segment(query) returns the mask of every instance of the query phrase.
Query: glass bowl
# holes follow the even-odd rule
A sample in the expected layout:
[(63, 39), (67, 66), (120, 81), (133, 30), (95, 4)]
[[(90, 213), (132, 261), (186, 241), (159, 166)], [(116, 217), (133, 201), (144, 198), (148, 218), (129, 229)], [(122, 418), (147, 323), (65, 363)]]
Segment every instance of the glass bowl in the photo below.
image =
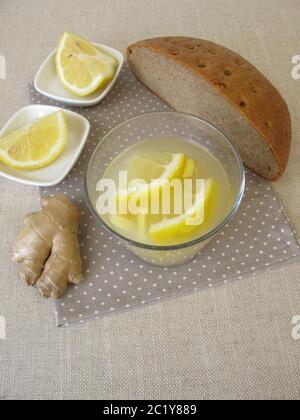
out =
[[(179, 265), (187, 262), (198, 254), (208, 243), (231, 219), (239, 208), (243, 197), (245, 186), (245, 174), (244, 167), (239, 154), (229, 139), (217, 128), (205, 120), (188, 114), (175, 112), (154, 112), (140, 115), (122, 123), (109, 132), (96, 147), (88, 163), (84, 181), (86, 198), (90, 209), (97, 221), (119, 240), (129, 250), (148, 263), (166, 267)], [(99, 194), (96, 189), (97, 183), (102, 177), (109, 164), (121, 153), (128, 148), (151, 137), (177, 138), (181, 137), (189, 139), (204, 147), (221, 162), (228, 175), (231, 190), (230, 203), (228, 213), (220, 223), (203, 236), (197, 237), (192, 241), (171, 246), (157, 246), (136, 242), (123, 236), (117, 232), (101, 218), (96, 209), (96, 204)]]

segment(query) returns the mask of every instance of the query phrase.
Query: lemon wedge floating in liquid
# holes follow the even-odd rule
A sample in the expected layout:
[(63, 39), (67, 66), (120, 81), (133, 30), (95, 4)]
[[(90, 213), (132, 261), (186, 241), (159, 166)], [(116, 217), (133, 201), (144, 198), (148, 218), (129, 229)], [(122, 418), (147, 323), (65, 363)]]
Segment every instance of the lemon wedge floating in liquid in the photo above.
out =
[(67, 126), (66, 117), (64, 111), (59, 111), (34, 121), (16, 130), (5, 137), (0, 139), (0, 160), (9, 166), (21, 170), (35, 170), (47, 166), (56, 159), (63, 151), (67, 143)]
[(180, 243), (183, 236), (191, 232), (201, 225), (204, 221), (205, 214), (201, 211), (207, 207), (213, 194), (214, 181), (212, 179), (204, 180), (204, 195), (203, 191), (195, 194), (193, 206), (184, 213), (180, 215), (169, 218), (166, 218), (159, 222), (150, 226), (149, 235), (154, 242), (163, 245), (167, 245), (174, 242)]
[[(174, 154), (170, 153), (164, 153), (160, 155), (159, 154), (145, 157), (139, 155), (135, 155), (130, 163), (131, 170), (129, 173), (131, 180), (136, 179), (136, 183), (127, 190), (120, 190), (117, 195), (117, 203), (123, 200), (127, 201), (135, 195), (140, 197), (144, 194), (153, 194), (158, 191), (170, 181), (177, 178), (181, 178), (186, 162), (186, 158), (184, 154), (178, 153)], [(142, 180), (144, 182), (138, 182)]]
[(135, 229), (135, 223), (131, 219), (121, 215), (112, 215), (110, 221), (111, 219), (111, 223), (118, 228), (126, 232), (129, 232)]
[(182, 174), (183, 179), (187, 179), (192, 178), (196, 175), (196, 172), (197, 170), (195, 161), (191, 159), (187, 159), (183, 172), (183, 176)]
[(186, 162), (186, 156), (182, 153), (174, 153), (164, 152), (162, 153), (153, 153), (137, 154), (132, 157), (130, 163), (129, 177), (132, 179), (142, 179), (149, 183), (153, 180), (162, 179), (168, 179), (169, 181), (175, 178), (181, 178)]
[(112, 79), (115, 75), (118, 64), (117, 59), (102, 51), (86, 40), (71, 33), (65, 32), (62, 36), (59, 43), (56, 54), (56, 65), (58, 76), (63, 85), (70, 91), (76, 95), (81, 96), (86, 96), (94, 92)]
[[(167, 186), (171, 180), (182, 176), (186, 161), (185, 155), (180, 153), (175, 154), (169, 153), (164, 153), (160, 154), (147, 154), (146, 156), (138, 155), (134, 155), (130, 161), (129, 180), (134, 181), (128, 189), (122, 189), (117, 192), (116, 199), (118, 211), (122, 209), (129, 214), (111, 218), (114, 225), (122, 230), (127, 230), (123, 227), (129, 227), (128, 220), (132, 215), (128, 211), (128, 205), (131, 199), (137, 203), (147, 196), (149, 197), (158, 196), (165, 186)], [(147, 216), (143, 214), (139, 214), (137, 218), (138, 230), (138, 234), (145, 233), (147, 228)]]

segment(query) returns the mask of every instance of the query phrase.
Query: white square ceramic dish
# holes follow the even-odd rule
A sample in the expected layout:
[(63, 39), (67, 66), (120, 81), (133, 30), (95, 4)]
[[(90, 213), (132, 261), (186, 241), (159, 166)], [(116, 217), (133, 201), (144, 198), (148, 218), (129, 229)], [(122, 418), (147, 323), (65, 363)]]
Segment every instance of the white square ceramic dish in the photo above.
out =
[(105, 98), (114, 86), (120, 73), (124, 63), (124, 57), (121, 52), (113, 48), (100, 44), (94, 43), (95, 46), (115, 57), (118, 62), (118, 68), (114, 77), (111, 82), (101, 89), (98, 90), (92, 94), (85, 97), (78, 97), (67, 90), (60, 81), (57, 75), (55, 60), (56, 49), (45, 60), (38, 71), (34, 81), (34, 86), (37, 91), (43, 95), (51, 99), (71, 106), (82, 107), (94, 106)]
[[(88, 120), (80, 115), (68, 110), (64, 110), (67, 119), (68, 137), (68, 142), (62, 154), (51, 164), (44, 168), (32, 171), (22, 171), (16, 170), (0, 162), (0, 175), (6, 178), (23, 184), (47, 187), (57, 185), (67, 176), (74, 166), (78, 159), (86, 143), (90, 128), (90, 124)], [(36, 119), (41, 118), (62, 109), (54, 106), (38, 105), (31, 105), (21, 109), (11, 118), (0, 132), (0, 138)]]

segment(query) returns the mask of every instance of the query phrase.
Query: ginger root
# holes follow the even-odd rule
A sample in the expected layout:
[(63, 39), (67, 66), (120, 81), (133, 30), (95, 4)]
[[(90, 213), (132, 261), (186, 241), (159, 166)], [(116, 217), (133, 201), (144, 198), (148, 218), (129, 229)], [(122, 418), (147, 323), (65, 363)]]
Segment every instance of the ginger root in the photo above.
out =
[(62, 296), (66, 289), (68, 283), (79, 284), (82, 280), (82, 262), (78, 240), (79, 222), (79, 214), (75, 206), (64, 195), (59, 195), (53, 198), (44, 198), (42, 201), (42, 210), (36, 213), (31, 214), (26, 217), (24, 227), (16, 239), (13, 248), (13, 261), (19, 264), (21, 277), (28, 285), (37, 287), (43, 297), (50, 297), (57, 298)]

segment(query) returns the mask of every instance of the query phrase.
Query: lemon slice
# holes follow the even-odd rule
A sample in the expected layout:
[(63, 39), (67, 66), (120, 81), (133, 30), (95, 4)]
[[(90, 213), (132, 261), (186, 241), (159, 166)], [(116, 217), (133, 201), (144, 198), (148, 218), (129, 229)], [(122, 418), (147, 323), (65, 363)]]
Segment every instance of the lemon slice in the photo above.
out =
[(67, 142), (67, 124), (64, 111), (60, 111), (32, 122), (20, 128), (3, 138), (0, 138), (0, 160), (7, 164), (7, 165), (16, 169), (25, 170), (32, 170), (44, 167), (48, 165), (56, 159), (63, 151)]
[(185, 167), (183, 173), (182, 177), (185, 179), (193, 178), (196, 174), (196, 172), (197, 170), (195, 161), (191, 159), (187, 159)]
[(82, 38), (71, 33), (65, 32), (61, 38), (57, 49), (56, 58), (56, 66), (58, 75), (63, 85), (74, 94), (80, 96), (86, 96), (92, 93), (104, 85), (114, 77), (119, 62), (113, 57), (97, 48), (93, 44)]
[(142, 203), (147, 201), (146, 198), (157, 197), (162, 189), (173, 179), (178, 178), (182, 175), (186, 160), (185, 154), (177, 154), (165, 153), (160, 156), (158, 160), (159, 155), (155, 156), (157, 160), (154, 160), (154, 155), (152, 158), (135, 155), (132, 160), (130, 167), (134, 169), (129, 175), (134, 185), (126, 190), (119, 190), (116, 197), (117, 206), (124, 211), (127, 209), (131, 200), (137, 204), (138, 202)]
[(164, 153), (146, 153), (143, 155), (137, 154), (132, 157), (130, 162), (130, 166), (129, 175), (130, 179), (143, 179), (146, 183), (150, 183), (153, 180), (164, 179), (171, 180), (175, 178), (180, 178), (183, 172), (186, 162), (186, 158), (184, 154), (180, 153), (170, 153), (166, 152)]
[(132, 181), (134, 181), (134, 186), (132, 186), (127, 190), (119, 190), (117, 197), (117, 201), (123, 200), (127, 200), (136, 194), (141, 195), (150, 193), (154, 193), (162, 188), (167, 182), (177, 178), (180, 178), (184, 169), (186, 161), (186, 158), (184, 154), (179, 154), (164, 153), (160, 156), (159, 154), (145, 157), (137, 155), (135, 155), (130, 163), (131, 171), (129, 171), (129, 176)]
[(143, 239), (147, 233), (147, 216), (142, 214), (138, 215), (137, 220), (129, 216), (115, 215), (110, 216), (110, 221), (114, 228), (116, 228), (120, 231), (123, 232), (128, 233), (136, 231), (137, 233), (137, 237), (142, 240), (144, 240)]
[(129, 232), (135, 229), (135, 222), (128, 218), (124, 216), (118, 215), (114, 215), (112, 216), (111, 216), (110, 220), (112, 224), (113, 225), (119, 229), (126, 232)]
[(204, 215), (202, 210), (208, 205), (211, 198), (214, 184), (213, 180), (209, 179), (204, 181), (204, 193), (202, 191), (195, 195), (194, 205), (181, 215), (166, 219), (151, 225), (149, 231), (150, 238), (156, 243), (163, 244), (169, 244), (175, 242), (180, 242), (183, 236), (191, 232), (201, 225), (204, 221)]

